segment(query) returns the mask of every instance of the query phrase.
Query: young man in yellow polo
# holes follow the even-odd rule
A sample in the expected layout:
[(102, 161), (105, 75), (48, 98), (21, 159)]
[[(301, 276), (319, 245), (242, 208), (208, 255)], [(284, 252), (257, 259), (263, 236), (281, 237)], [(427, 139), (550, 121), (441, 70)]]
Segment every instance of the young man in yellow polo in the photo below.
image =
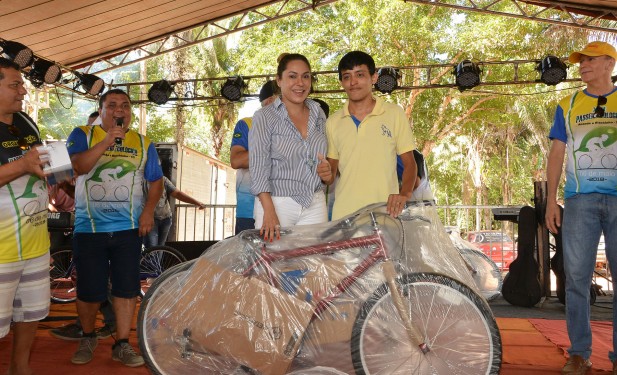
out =
[[(403, 110), (397, 105), (384, 102), (381, 98), (372, 96), (372, 88), (377, 79), (374, 60), (370, 55), (360, 51), (353, 51), (346, 54), (338, 64), (339, 79), (349, 99), (342, 108), (331, 116), (326, 123), (326, 133), (328, 141), (327, 159), (330, 165), (332, 178), (326, 183), (331, 183), (338, 171), (341, 175), (335, 190), (335, 199), (332, 216), (333, 221), (345, 216), (367, 205), (380, 202), (387, 202), (388, 213), (394, 217), (398, 216), (412, 195), (417, 169), (413, 154), (415, 144), (408, 120)], [(404, 168), (400, 190), (397, 177), (395, 160), (397, 155), (401, 157)]]

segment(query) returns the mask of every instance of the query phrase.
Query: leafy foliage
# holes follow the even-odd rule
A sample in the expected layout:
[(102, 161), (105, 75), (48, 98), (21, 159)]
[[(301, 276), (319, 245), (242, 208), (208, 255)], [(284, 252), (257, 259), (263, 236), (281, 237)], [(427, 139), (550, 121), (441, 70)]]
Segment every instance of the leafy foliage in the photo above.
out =
[[(549, 54), (563, 57), (586, 42), (589, 33), (578, 29), (519, 19), (454, 10), (449, 8), (386, 0), (341, 0), (332, 4), (248, 29), (232, 39), (220, 38), (191, 47), (180, 53), (172, 53), (149, 60), (147, 64), (147, 81), (265, 74), (272, 78), (276, 71), (276, 59), (282, 52), (298, 52), (308, 57), (314, 71), (334, 71), (343, 54), (358, 49), (372, 54), (378, 66), (406, 67), (435, 64), (454, 64), (467, 58), (482, 63), (481, 81), (513, 82), (513, 72), (489, 62), (540, 59)], [(480, 205), (527, 204), (533, 195), (533, 180), (545, 179), (543, 168), (549, 145), (547, 137), (557, 100), (573, 92), (581, 84), (565, 83), (552, 87), (540, 83), (521, 85), (510, 84), (478, 87), (461, 93), (455, 88), (419, 88), (399, 90), (383, 98), (402, 106), (408, 115), (419, 149), (426, 155), (433, 188), (439, 204), (476, 204)], [(232, 128), (236, 121), (239, 105), (222, 100), (200, 102), (187, 99), (160, 107), (148, 105), (148, 136), (157, 141), (180, 140), (189, 146), (227, 161)], [(62, 111), (53, 100), (52, 109), (41, 111), (40, 123), (44, 125), (44, 134), (62, 134), (65, 124), (74, 124), (89, 113), (82, 105)], [(184, 97), (192, 95), (217, 96), (223, 81), (214, 80), (200, 86), (177, 85), (175, 91)], [(315, 87), (322, 92), (339, 89), (338, 76), (322, 74)], [(405, 69), (401, 82), (408, 87), (418, 87), (426, 77), (418, 71)], [(431, 72), (431, 83), (453, 83), (454, 78), (449, 67)], [(338, 93), (319, 95), (328, 102), (332, 113), (343, 106), (345, 95)], [(134, 68), (108, 76), (116, 81), (138, 80), (139, 75)], [(532, 64), (519, 67), (518, 78), (534, 80), (539, 76)], [(274, 16), (281, 5), (275, 4), (261, 13)], [(610, 36), (593, 31), (593, 38), (614, 41)], [(259, 90), (256, 83), (249, 82), (249, 89), (253, 94)], [(505, 2), (494, 5), (498, 7), (512, 6)], [(573, 66), (568, 76), (577, 76)], [(262, 17), (252, 12), (249, 17)], [(244, 20), (232, 19), (230, 23)]]

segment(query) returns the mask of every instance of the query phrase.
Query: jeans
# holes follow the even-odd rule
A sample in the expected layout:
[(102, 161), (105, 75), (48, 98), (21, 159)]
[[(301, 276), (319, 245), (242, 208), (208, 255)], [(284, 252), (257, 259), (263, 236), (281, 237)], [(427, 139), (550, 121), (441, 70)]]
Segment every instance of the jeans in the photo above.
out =
[(255, 220), (252, 218), (246, 218), (236, 217), (235, 233), (233, 234), (237, 234), (244, 230), (253, 229), (255, 229)]
[[(590, 320), (590, 290), (595, 264), (598, 244), (600, 236), (604, 232), (605, 242), (605, 250), (611, 274), (616, 276), (617, 268), (617, 196), (594, 193), (592, 194), (578, 194), (565, 200), (564, 215), (561, 228), (564, 248), (564, 263), (566, 279), (566, 318), (568, 333), (571, 345), (568, 351), (570, 355), (579, 355), (586, 359), (590, 357), (592, 344)], [(617, 310), (613, 308), (613, 351), (609, 352), (609, 359), (613, 361), (617, 360), (617, 355), (614, 351), (617, 346)], [(613, 300), (614, 307), (617, 299), (614, 293)], [(615, 281), (612, 288), (615, 290)]]
[(161, 246), (165, 245), (167, 238), (169, 232), (171, 227), (172, 221), (172, 217), (160, 219), (154, 218), (154, 222), (152, 230), (144, 237), (144, 244), (146, 248), (154, 246)]

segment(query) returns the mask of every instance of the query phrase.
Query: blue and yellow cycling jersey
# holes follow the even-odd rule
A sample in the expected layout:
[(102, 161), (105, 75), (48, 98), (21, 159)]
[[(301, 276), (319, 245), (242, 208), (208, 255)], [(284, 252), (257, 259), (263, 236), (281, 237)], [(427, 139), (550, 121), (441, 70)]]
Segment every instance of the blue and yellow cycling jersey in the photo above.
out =
[[(151, 182), (159, 179), (163, 176), (154, 145), (148, 138), (129, 129), (121, 145), (113, 145), (107, 149), (88, 173), (77, 177), (75, 195), (75, 232), (95, 233), (100, 232), (112, 232), (139, 228), (138, 222), (145, 202), (143, 187), (144, 179)], [(86, 151), (103, 140), (107, 134), (100, 126), (81, 126), (73, 130), (67, 141), (67, 146), (70, 155)]]

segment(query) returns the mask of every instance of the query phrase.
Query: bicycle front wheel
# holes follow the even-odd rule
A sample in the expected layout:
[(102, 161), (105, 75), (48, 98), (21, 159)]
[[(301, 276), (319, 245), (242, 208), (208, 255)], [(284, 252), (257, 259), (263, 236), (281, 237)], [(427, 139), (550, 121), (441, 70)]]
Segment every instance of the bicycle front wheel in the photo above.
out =
[(361, 375), (462, 374), (498, 374), (501, 364), (501, 342), (498, 327), (486, 302), (468, 287), (446, 276), (428, 273), (418, 273), (404, 276), (398, 280), (399, 289), (409, 312), (412, 323), (422, 336), (420, 340), (428, 345), (430, 351), (425, 354), (417, 347), (409, 342), (404, 326), (393, 303), (390, 289), (384, 284), (366, 301), (359, 313), (353, 328), (351, 344), (352, 358), (356, 374)]
[(155, 246), (148, 248), (143, 252), (140, 262), (141, 297), (143, 297), (156, 279), (166, 270), (179, 264), (186, 262), (186, 259), (184, 255), (174, 248), (167, 246)]
[(75, 266), (72, 259), (72, 250), (67, 248), (57, 250), (50, 254), (50, 293), (51, 301), (55, 303), (66, 303), (73, 302), (77, 299), (76, 288), (76, 275)]

